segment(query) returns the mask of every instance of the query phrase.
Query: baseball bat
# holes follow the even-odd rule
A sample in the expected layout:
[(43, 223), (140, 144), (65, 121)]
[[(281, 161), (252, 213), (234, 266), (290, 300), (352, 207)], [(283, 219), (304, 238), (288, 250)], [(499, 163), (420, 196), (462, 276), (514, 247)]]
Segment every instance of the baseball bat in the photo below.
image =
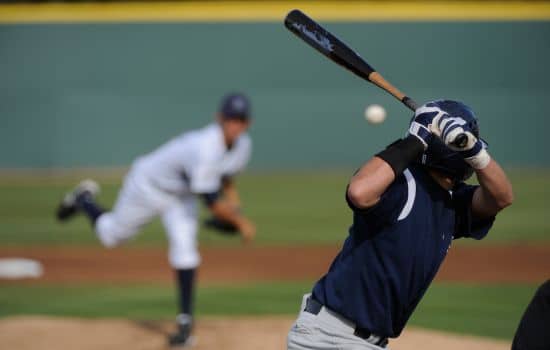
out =
[[(347, 45), (324, 28), (318, 23), (299, 10), (296, 9), (289, 12), (285, 18), (284, 23), (287, 28), (301, 39), (331, 60), (349, 70), (360, 77), (372, 83), (390, 94), (400, 101), (411, 110), (414, 111), (420, 106), (414, 100), (406, 95), (389, 82), (359, 55)], [(455, 140), (454, 144), (458, 147), (462, 147), (468, 142), (468, 138), (466, 134), (459, 134)]]

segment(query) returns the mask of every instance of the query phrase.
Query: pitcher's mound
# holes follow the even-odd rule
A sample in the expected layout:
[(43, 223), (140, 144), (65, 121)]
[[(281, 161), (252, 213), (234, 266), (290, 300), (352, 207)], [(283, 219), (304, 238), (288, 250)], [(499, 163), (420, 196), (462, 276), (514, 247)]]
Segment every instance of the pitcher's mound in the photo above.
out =
[[(7, 349), (30, 350), (71, 349), (138, 350), (169, 349), (166, 345), (166, 335), (174, 326), (168, 322), (148, 322), (106, 319), (96, 320), (26, 316), (0, 319), (0, 344)], [(245, 350), (249, 349), (276, 350), (286, 349), (285, 344), (286, 334), (292, 323), (292, 318), (272, 317), (256, 318), (201, 318), (197, 325), (196, 333), (198, 340), (195, 350)], [(509, 345), (505, 342), (409, 328), (400, 339), (390, 342), (390, 347), (395, 350), (415, 350), (419, 349), (430, 350), (452, 350), (456, 349), (483, 350), (509, 350)]]

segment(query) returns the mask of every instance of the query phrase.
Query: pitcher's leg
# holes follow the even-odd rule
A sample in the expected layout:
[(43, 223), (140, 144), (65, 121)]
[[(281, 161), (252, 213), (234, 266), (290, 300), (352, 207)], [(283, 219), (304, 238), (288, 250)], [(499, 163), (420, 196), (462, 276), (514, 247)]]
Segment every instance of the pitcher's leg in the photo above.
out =
[(179, 303), (179, 313), (176, 319), (178, 328), (177, 332), (170, 336), (169, 341), (170, 345), (181, 346), (189, 345), (193, 343), (194, 339), (191, 335), (193, 324), (193, 306), (196, 269), (200, 263), (200, 257), (197, 245), (197, 233), (198, 229), (197, 216), (197, 205), (195, 197), (190, 197), (168, 208), (162, 215), (162, 221), (164, 225), (168, 236), (169, 244), (169, 262), (175, 271), (176, 281)]
[(144, 191), (140, 186), (137, 176), (129, 174), (124, 181), (123, 185), (119, 193), (113, 209), (100, 215), (95, 222), (94, 227), (98, 237), (104, 246), (109, 247), (117, 246), (137, 234), (141, 227), (150, 222), (159, 212), (158, 208), (162, 206), (162, 197), (156, 196), (150, 191)]
[(151, 220), (158, 212), (155, 208), (159, 203), (148, 196), (140, 187), (135, 174), (129, 173), (126, 177), (112, 211), (105, 211), (97, 202), (96, 197), (99, 192), (99, 185), (93, 180), (85, 180), (81, 182), (71, 191), (66, 194), (57, 209), (56, 214), (57, 219), (63, 222), (73, 218), (76, 214), (81, 213), (87, 216), (100, 241), (107, 247), (113, 247), (126, 240), (137, 233), (140, 227)]
[(169, 263), (175, 269), (193, 269), (199, 266), (200, 262), (200, 256), (198, 250), (197, 238), (198, 226), (198, 211), (196, 198), (190, 197), (173, 204), (161, 214), (161, 219), (167, 234), (169, 246)]

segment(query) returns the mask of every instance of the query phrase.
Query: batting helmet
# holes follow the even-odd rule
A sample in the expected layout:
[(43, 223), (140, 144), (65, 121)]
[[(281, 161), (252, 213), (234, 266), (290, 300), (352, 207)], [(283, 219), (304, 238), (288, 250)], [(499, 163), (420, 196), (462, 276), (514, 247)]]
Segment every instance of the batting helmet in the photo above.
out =
[[(467, 164), (459, 153), (450, 149), (439, 138), (435, 137), (422, 156), (421, 163), (428, 167), (438, 171), (452, 178), (456, 181), (463, 181), (469, 178), (473, 173), (473, 169)], [(438, 108), (453, 117), (457, 117), (462, 118), (465, 122), (465, 128), (468, 128), (479, 139), (479, 128), (477, 119), (471, 108), (460, 102), (449, 100), (437, 100), (428, 103), (424, 106)], [(482, 140), (484, 149), (488, 145)]]

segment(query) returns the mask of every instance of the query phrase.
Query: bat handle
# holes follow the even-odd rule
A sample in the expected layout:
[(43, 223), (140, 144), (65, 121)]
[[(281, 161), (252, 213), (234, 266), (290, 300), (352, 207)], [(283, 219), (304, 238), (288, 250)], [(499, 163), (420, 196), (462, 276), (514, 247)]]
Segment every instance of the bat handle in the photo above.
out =
[(408, 96), (404, 96), (401, 100), (403, 104), (409, 108), (410, 110), (415, 111), (419, 108), (418, 103), (417, 103), (409, 97)]

